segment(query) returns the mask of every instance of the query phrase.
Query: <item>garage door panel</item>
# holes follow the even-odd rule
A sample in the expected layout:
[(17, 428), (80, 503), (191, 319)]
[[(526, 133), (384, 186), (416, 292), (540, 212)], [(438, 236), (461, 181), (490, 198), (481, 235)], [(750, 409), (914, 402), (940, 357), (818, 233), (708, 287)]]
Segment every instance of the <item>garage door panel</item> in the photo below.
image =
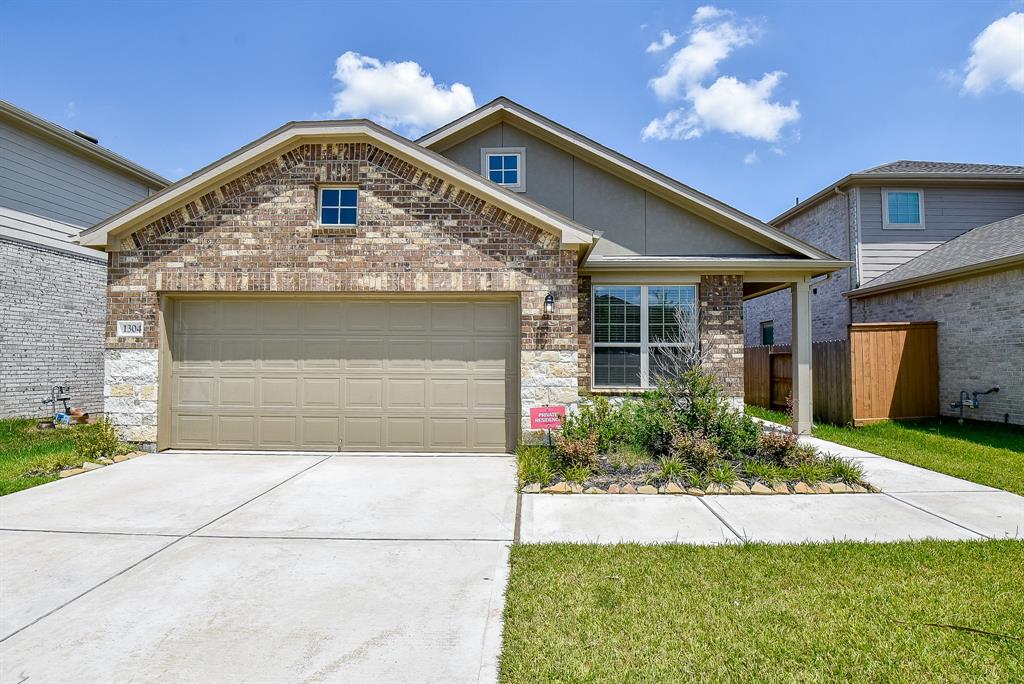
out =
[(365, 449), (370, 450), (379, 449), (384, 446), (383, 435), (383, 419), (379, 417), (345, 417), (344, 422), (344, 429), (341, 441), (346, 449)]
[(378, 378), (346, 378), (345, 383), (344, 409), (370, 409), (379, 410), (383, 408), (383, 381)]
[(298, 378), (290, 377), (279, 378), (275, 377), (261, 377), (259, 381), (260, 408), (280, 408), (294, 410), (299, 408), (298, 399)]
[(341, 409), (342, 404), (341, 397), (342, 390), (341, 379), (328, 377), (314, 378), (305, 377), (301, 379), (302, 387), (302, 409)]
[(426, 417), (389, 417), (386, 424), (387, 428), (387, 446), (396, 449), (422, 449), (425, 443), (426, 431)]
[(422, 378), (388, 378), (383, 381), (386, 389), (385, 395), (386, 399), (385, 408), (392, 409), (423, 410), (427, 404), (426, 397), (426, 381)]
[(322, 449), (335, 450), (341, 445), (340, 417), (301, 417), (300, 421), (301, 437), (301, 447), (309, 449)]
[(293, 448), (298, 444), (298, 418), (293, 416), (261, 416), (259, 420), (259, 444), (268, 447)]
[(227, 448), (255, 448), (258, 440), (258, 421), (254, 415), (219, 415), (216, 424), (218, 443)]
[(232, 409), (256, 409), (256, 379), (249, 377), (220, 377), (219, 382), (219, 398), (220, 406)]
[(241, 332), (256, 332), (259, 328), (259, 318), (260, 302), (239, 300), (230, 302), (225, 302), (221, 308), (217, 329), (221, 331), (234, 333)]
[(261, 339), (260, 346), (260, 368), (266, 370), (297, 370), (299, 366), (297, 355), (301, 348), (299, 339), (294, 337), (275, 337)]
[(506, 451), (509, 426), (517, 424), (518, 316), (512, 302), (495, 302), (368, 299), (364, 301), (256, 298), (174, 302), (171, 320), (171, 446), (193, 448), (439, 451)]
[(260, 356), (257, 341), (251, 337), (233, 337), (223, 337), (219, 341), (219, 351), (217, 358), (221, 369), (254, 370), (258, 367), (258, 360)]
[(387, 358), (385, 362), (385, 369), (392, 370), (407, 371), (411, 370), (420, 371), (426, 370), (429, 353), (428, 340), (421, 338), (413, 339), (387, 339)]

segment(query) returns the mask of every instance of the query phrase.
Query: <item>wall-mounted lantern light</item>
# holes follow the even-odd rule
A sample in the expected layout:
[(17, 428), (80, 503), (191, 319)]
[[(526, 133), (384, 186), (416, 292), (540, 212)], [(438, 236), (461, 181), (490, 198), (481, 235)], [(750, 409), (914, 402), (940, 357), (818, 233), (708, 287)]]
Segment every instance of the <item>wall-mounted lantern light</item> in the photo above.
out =
[(552, 292), (548, 292), (545, 297), (544, 302), (543, 310), (545, 315), (549, 315), (553, 314), (554, 310), (554, 297)]

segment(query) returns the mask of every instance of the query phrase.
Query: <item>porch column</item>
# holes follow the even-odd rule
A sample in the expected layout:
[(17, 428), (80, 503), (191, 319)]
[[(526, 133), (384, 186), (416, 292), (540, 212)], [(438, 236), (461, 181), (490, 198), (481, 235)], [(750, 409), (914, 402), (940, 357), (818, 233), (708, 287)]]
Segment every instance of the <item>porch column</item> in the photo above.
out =
[(792, 373), (793, 429), (796, 434), (807, 434), (811, 432), (813, 417), (812, 386), (812, 331), (810, 311), (810, 277), (793, 282), (790, 287), (792, 296)]

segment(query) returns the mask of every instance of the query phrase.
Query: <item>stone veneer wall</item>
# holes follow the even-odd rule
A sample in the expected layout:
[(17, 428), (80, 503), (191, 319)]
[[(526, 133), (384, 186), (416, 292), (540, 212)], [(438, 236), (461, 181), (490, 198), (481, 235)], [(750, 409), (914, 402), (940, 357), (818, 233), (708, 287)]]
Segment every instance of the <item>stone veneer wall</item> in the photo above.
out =
[(40, 402), (49, 396), (53, 385), (70, 385), (71, 404), (92, 413), (103, 411), (103, 332), (105, 305), (104, 290), (106, 264), (100, 260), (13, 241), (0, 240), (0, 417), (36, 417), (49, 414), (52, 408)]
[[(561, 248), (558, 238), (375, 147), (373, 144), (304, 144), (151, 223), (125, 239), (111, 255), (108, 277), (107, 360), (107, 411), (127, 439), (148, 443), (156, 440), (155, 359), (158, 342), (157, 320), (160, 295), (183, 293), (252, 292), (322, 293), (326, 292), (443, 293), (518, 292), (522, 319), (521, 353), (522, 421), (526, 428), (530, 406), (547, 403), (571, 404), (577, 400), (577, 300), (576, 251)], [(350, 184), (360, 187), (358, 228), (324, 234), (316, 227), (317, 184)], [(114, 336), (118, 319), (143, 319), (145, 337), (121, 338)], [(555, 292), (555, 313), (543, 315), (543, 300), (549, 291)]]
[[(852, 260), (849, 226), (854, 224), (857, 201), (849, 202), (846, 196), (837, 194), (778, 226), (782, 231), (814, 246), (840, 259)], [(849, 305), (843, 293), (857, 286), (854, 266), (832, 273), (831, 279), (818, 279), (812, 286), (811, 304), (812, 336), (813, 341), (846, 339), (849, 320)], [(789, 288), (747, 301), (744, 305), (745, 330), (744, 335), (746, 346), (761, 345), (760, 322), (773, 320), (775, 344), (790, 344), (792, 339), (791, 293)]]
[[(716, 375), (734, 405), (742, 407), (744, 394), (743, 373), (743, 280), (741, 275), (702, 276), (698, 289), (701, 345), (709, 354), (704, 366)], [(579, 359), (578, 383), (580, 394), (591, 392), (591, 377), (590, 362), (592, 338), (590, 316), (591, 280), (590, 276), (579, 276), (578, 283), (579, 319), (578, 323)], [(602, 390), (602, 394), (634, 394), (635, 391), (625, 390), (621, 392)]]
[(1024, 314), (1021, 309), (1024, 290), (1024, 267), (995, 273), (985, 274), (961, 280), (935, 284), (873, 297), (853, 300), (854, 322), (938, 321), (939, 387), (940, 413), (956, 417), (960, 410), (950, 408), (950, 404), (958, 400), (960, 391), (984, 391), (997, 386), (1001, 391), (980, 398), (981, 406), (978, 410), (964, 409), (965, 417), (991, 421), (1024, 424)]

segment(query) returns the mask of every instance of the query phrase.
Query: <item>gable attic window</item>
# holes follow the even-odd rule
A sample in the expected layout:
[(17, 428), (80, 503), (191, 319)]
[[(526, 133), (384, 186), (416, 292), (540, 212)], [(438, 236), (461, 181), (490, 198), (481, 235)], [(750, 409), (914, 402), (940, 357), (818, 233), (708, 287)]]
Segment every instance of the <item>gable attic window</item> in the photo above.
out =
[(923, 191), (918, 189), (886, 189), (882, 189), (883, 229), (924, 229)]
[(358, 213), (358, 190), (354, 188), (322, 187), (319, 191), (319, 222), (321, 226), (338, 226), (353, 227), (357, 225)]
[(526, 162), (526, 152), (525, 147), (509, 147), (505, 148), (482, 148), (481, 153), (481, 174), (490, 181), (516, 192), (525, 192)]

